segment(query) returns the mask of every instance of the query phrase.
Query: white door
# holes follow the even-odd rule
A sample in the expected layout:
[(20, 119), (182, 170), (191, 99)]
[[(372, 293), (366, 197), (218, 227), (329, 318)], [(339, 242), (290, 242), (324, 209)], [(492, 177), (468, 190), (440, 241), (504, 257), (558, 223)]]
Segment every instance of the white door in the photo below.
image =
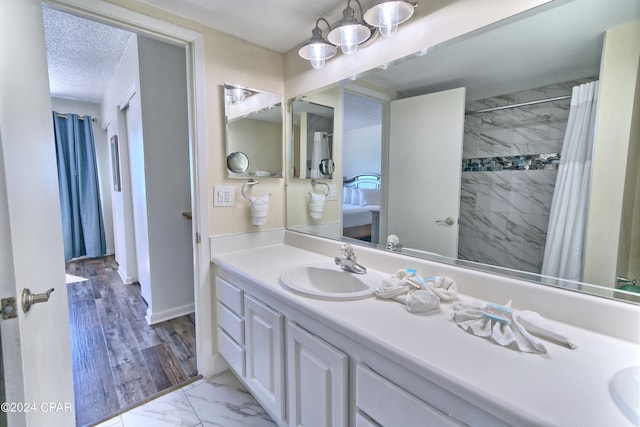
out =
[(0, 296), (19, 299), (25, 287), (38, 294), (55, 287), (49, 302), (35, 305), (26, 315), (19, 307), (17, 319), (0, 321), (7, 400), (8, 404), (0, 408), (8, 411), (8, 426), (73, 426), (75, 422), (67, 300), (57, 175), (42, 16), (40, 0), (3, 0), (0, 6), (0, 248)]
[(390, 111), (390, 127), (387, 232), (398, 236), (403, 247), (432, 252), (449, 257), (457, 257), (460, 198), (462, 147), (464, 127), (465, 87), (451, 90), (392, 101)]

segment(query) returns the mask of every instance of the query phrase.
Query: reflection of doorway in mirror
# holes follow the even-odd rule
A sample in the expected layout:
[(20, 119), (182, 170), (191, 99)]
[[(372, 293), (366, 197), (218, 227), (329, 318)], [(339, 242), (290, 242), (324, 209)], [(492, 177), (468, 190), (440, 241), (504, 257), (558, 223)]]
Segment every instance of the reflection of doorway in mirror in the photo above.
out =
[[(344, 103), (343, 168), (343, 180), (348, 180), (365, 175), (376, 176), (381, 176), (382, 148), (382, 128), (383, 110), (381, 101), (350, 92), (344, 92)], [(343, 191), (342, 219), (344, 236), (374, 243), (378, 243), (379, 230), (380, 188), (355, 188)]]

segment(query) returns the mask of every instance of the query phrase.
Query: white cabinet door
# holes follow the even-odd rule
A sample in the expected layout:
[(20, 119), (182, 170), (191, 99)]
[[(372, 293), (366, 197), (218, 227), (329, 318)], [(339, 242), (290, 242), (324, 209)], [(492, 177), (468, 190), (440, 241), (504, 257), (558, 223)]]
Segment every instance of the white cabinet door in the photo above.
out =
[(287, 348), (289, 423), (290, 427), (338, 427), (347, 425), (348, 408), (347, 393), (348, 387), (347, 380), (348, 356), (322, 340), (310, 334), (291, 322), (287, 323)]
[(245, 294), (245, 320), (246, 378), (250, 388), (256, 398), (272, 416), (276, 417), (280, 420), (284, 419), (285, 413), (285, 390), (283, 336), (283, 315), (271, 309), (259, 301)]

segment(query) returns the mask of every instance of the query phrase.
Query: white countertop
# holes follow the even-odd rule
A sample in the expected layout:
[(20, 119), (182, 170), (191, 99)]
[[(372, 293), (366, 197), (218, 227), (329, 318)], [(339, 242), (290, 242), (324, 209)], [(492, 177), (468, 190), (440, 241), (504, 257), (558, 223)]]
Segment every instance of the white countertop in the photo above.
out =
[[(326, 301), (299, 296), (284, 289), (279, 283), (279, 276), (282, 271), (295, 265), (332, 261), (330, 257), (283, 244), (269, 246), (217, 255), (212, 259), (216, 264), (264, 287), (264, 291), (282, 301), (301, 308), (312, 317), (347, 335), (357, 335), (365, 345), (492, 414), (514, 425), (593, 426), (628, 426), (632, 425), (614, 403), (609, 388), (610, 379), (620, 369), (640, 365), (640, 345), (567, 324), (557, 323), (579, 348), (573, 350), (543, 339), (548, 352), (544, 355), (524, 353), (503, 347), (465, 332), (450, 319), (451, 305), (443, 302), (441, 311), (422, 315), (411, 314), (400, 303), (375, 298), (353, 301)], [(394, 271), (378, 271), (384, 277)], [(459, 300), (469, 300), (466, 296), (460, 295)]]

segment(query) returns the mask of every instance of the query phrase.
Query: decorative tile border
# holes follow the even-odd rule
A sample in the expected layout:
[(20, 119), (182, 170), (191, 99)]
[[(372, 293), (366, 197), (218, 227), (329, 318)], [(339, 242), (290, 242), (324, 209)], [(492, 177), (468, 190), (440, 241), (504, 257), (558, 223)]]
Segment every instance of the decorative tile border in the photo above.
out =
[(489, 171), (518, 170), (532, 170), (557, 169), (560, 159), (560, 153), (543, 153), (543, 154), (491, 157), (462, 159), (462, 172)]

